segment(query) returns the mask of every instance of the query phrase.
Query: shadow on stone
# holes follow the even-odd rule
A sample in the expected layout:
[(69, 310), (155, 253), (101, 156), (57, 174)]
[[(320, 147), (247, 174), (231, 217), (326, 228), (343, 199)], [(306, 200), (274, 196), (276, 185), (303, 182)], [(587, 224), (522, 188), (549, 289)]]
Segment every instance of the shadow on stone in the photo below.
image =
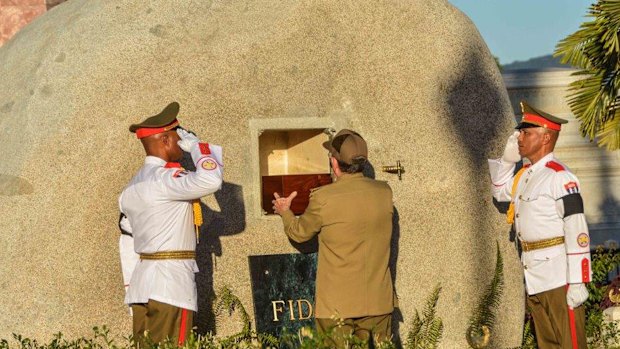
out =
[[(470, 166), (462, 172), (462, 185), (468, 188), (471, 203), (480, 203), (466, 208), (471, 217), (477, 217), (473, 221), (472, 231), (460, 231), (455, 233), (466, 234), (472, 243), (478, 245), (473, 251), (479, 251), (471, 254), (469, 264), (476, 266), (475, 270), (488, 271), (494, 270), (494, 253), (483, 253), (483, 251), (492, 251), (495, 240), (492, 236), (496, 236), (500, 239), (507, 239), (509, 234), (502, 232), (489, 234), (493, 224), (486, 218), (490, 217), (488, 207), (485, 203), (491, 203), (492, 199), (490, 185), (486, 180), (488, 169), (488, 159), (498, 155), (490, 154), (496, 139), (507, 137), (503, 133), (506, 128), (505, 119), (497, 116), (501, 111), (502, 101), (507, 100), (507, 96), (499, 89), (484, 65), (484, 51), (474, 50), (469, 50), (468, 56), (462, 57), (460, 65), (461, 75), (446, 83), (447, 115), (446, 125), (452, 128), (453, 132), (456, 136), (457, 148), (462, 149), (462, 155)], [(466, 277), (473, 282), (485, 282), (486, 278), (481, 278), (481, 274)], [(462, 299), (455, 304), (456, 309), (462, 309)], [(507, 225), (505, 232), (510, 231)]]
[[(393, 207), (393, 212), (391, 244), (390, 243), (391, 248), (389, 264), (394, 290), (394, 296), (398, 297), (398, 290), (396, 289), (397, 269), (397, 265), (399, 249), (400, 232), (399, 213), (397, 208)], [(393, 313), (392, 320), (392, 328), (393, 342), (398, 348), (402, 348), (402, 342), (400, 336), (400, 327), (404, 320), (396, 299), (396, 306)]]
[(301, 253), (305, 254), (314, 253), (318, 252), (318, 235), (315, 235), (313, 238), (308, 241), (301, 243), (289, 239), (290, 244), (298, 251)]
[[(213, 284), (213, 276), (214, 270), (217, 266), (217, 258), (223, 255), (222, 245), (220, 237), (239, 234), (246, 229), (246, 213), (243, 198), (243, 191), (241, 186), (224, 181), (221, 189), (214, 194), (221, 212), (214, 211), (202, 202), (201, 206), (204, 223), (201, 228), (200, 235), (200, 243), (196, 246), (197, 262), (200, 272), (196, 274), (196, 282), (198, 290), (198, 311), (195, 316), (194, 322), (198, 334), (205, 334), (209, 332), (216, 333), (215, 318), (213, 307), (216, 295)], [(183, 158), (180, 162), (183, 167), (191, 171), (195, 171), (195, 167), (188, 153), (184, 153)]]
[(34, 192), (33, 186), (26, 180), (22, 178), (14, 176), (8, 175), (0, 174), (0, 196), (14, 196), (19, 195), (30, 194)]

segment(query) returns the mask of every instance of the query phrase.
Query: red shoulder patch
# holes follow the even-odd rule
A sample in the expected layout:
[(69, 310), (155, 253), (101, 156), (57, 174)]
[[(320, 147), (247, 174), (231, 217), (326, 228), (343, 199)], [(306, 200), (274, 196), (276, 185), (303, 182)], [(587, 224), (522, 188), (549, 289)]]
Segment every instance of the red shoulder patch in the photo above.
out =
[(179, 168), (181, 167), (180, 163), (174, 162), (167, 162), (165, 166), (165, 168)]
[(199, 143), (199, 148), (202, 155), (207, 155), (211, 154), (210, 148), (208, 143)]
[(560, 172), (565, 170), (564, 166), (557, 162), (553, 161), (550, 161), (546, 163), (546, 167), (550, 168), (557, 172)]

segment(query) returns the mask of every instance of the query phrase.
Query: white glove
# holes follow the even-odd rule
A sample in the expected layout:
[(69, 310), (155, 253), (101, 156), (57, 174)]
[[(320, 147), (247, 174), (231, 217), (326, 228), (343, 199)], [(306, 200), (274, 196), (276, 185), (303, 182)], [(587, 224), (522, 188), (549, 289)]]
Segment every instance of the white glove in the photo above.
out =
[(515, 163), (521, 160), (521, 157), (519, 153), (518, 144), (518, 137), (520, 133), (519, 131), (515, 131), (508, 139), (505, 147), (504, 152), (501, 158), (502, 162)]
[[(128, 310), (129, 316), (133, 316), (133, 313), (131, 305), (128, 305)], [(127, 285), (123, 288), (125, 288), (125, 293), (127, 293), (129, 286)]]
[(191, 152), (192, 147), (198, 143), (199, 143), (199, 139), (194, 135), (181, 128), (177, 128), (177, 133), (181, 139), (181, 140), (178, 141), (178, 144), (181, 149), (186, 152)]
[(567, 303), (570, 308), (576, 308), (584, 303), (588, 298), (589, 294), (587, 290), (586, 285), (582, 283), (576, 284), (569, 284), (566, 297), (567, 299)]

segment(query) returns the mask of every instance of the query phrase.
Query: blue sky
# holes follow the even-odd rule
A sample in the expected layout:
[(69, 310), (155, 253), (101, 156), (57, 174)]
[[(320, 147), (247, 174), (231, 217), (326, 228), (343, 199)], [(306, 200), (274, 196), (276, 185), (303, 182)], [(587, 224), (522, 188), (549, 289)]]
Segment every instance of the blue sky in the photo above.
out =
[(447, 0), (466, 14), (476, 25), (494, 56), (499, 57), (501, 65), (553, 53), (557, 42), (578, 29), (581, 23), (587, 20), (586, 16), (589, 6), (596, 1), (572, 0)]

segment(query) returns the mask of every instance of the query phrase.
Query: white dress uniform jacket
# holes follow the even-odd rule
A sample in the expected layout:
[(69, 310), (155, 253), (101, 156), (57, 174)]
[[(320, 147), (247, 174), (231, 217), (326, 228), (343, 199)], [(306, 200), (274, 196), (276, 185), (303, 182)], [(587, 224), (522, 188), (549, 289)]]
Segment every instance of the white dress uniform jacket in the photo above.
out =
[(582, 283), (589, 282), (591, 278), (591, 270), (589, 234), (579, 190), (579, 182), (576, 176), (550, 153), (534, 164), (525, 169), (518, 182), (514, 198), (511, 194), (514, 180), (515, 163), (503, 163), (499, 160), (489, 160), (493, 195), (497, 201), (513, 201), (515, 212), (514, 228), (520, 241), (533, 242), (564, 236), (564, 244), (523, 252), (521, 258), (524, 269), (527, 294), (532, 295), (559, 287), (571, 283)]
[(144, 165), (132, 179), (119, 197), (120, 212), (126, 216), (121, 219), (120, 226), (124, 231), (120, 239), (120, 251), (124, 282), (127, 289), (125, 304), (146, 303), (151, 299), (181, 308), (197, 311), (197, 292), (194, 274), (199, 271), (195, 260), (140, 260), (139, 254), (167, 251), (195, 251), (196, 243), (193, 216), (192, 201), (216, 191), (221, 188), (223, 172), (220, 147), (203, 143), (195, 145), (191, 152), (192, 158), (196, 165), (196, 172), (188, 172), (157, 157), (147, 155)]

